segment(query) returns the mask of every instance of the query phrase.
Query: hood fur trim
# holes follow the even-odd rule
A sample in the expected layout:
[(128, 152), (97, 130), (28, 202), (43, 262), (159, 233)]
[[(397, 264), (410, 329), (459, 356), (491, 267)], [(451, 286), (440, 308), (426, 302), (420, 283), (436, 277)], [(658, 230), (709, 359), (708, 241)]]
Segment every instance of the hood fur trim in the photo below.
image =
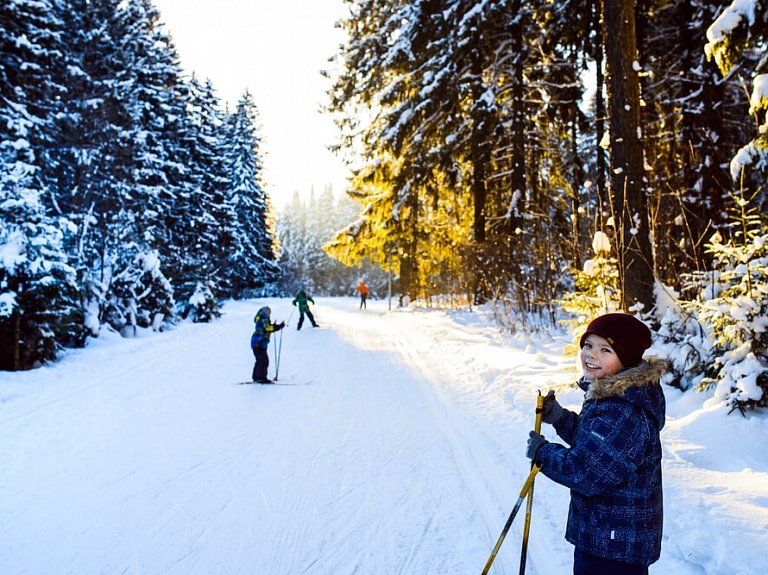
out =
[(586, 399), (601, 399), (614, 396), (622, 396), (630, 387), (641, 387), (647, 385), (658, 385), (661, 378), (669, 369), (668, 361), (650, 357), (637, 366), (608, 377), (594, 380), (590, 384), (586, 394)]

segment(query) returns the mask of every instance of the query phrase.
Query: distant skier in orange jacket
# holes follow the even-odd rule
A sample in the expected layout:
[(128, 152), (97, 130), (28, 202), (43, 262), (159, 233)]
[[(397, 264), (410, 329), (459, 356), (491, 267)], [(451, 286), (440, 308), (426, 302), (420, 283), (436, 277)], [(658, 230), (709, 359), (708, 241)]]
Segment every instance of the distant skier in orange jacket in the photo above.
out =
[(360, 280), (358, 285), (355, 289), (360, 293), (361, 301), (360, 306), (361, 310), (364, 306), (367, 310), (366, 300), (369, 294), (369, 291), (362, 280)]

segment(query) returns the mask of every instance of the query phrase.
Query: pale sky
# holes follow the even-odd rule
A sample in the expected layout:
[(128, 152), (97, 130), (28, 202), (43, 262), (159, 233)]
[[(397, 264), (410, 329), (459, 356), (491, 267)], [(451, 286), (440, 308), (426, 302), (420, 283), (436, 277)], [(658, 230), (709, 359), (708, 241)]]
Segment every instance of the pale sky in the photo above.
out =
[(338, 46), (344, 42), (344, 34), (333, 25), (347, 15), (343, 0), (152, 0), (176, 46), (185, 72), (195, 72), (201, 81), (210, 78), (219, 97), (233, 108), (246, 89), (250, 91), (260, 114), (262, 143), (265, 167), (264, 180), (274, 206), (280, 210), (298, 190), (303, 198), (308, 198), (312, 186), (318, 194), (330, 183), (337, 197), (345, 189), (348, 170), (340, 159), (325, 148), (337, 141), (337, 133), (331, 117), (318, 111), (327, 101), (326, 92), (332, 84), (318, 72), (332, 67), (327, 59), (338, 52)]

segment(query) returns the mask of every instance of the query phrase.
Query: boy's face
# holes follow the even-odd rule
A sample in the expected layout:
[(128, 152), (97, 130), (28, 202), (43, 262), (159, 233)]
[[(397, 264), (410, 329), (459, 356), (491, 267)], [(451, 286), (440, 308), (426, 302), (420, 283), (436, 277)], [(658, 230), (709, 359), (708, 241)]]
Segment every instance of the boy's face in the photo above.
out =
[(583, 371), (585, 379), (592, 380), (602, 378), (615, 374), (623, 370), (623, 366), (618, 356), (607, 340), (595, 334), (589, 334), (585, 339), (580, 356)]

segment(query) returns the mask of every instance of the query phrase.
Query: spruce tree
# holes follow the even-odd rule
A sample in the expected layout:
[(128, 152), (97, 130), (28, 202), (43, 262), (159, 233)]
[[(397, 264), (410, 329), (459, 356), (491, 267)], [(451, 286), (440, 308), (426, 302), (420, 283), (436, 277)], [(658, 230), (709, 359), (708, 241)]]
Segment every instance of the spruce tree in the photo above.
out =
[(687, 275), (687, 288), (695, 292), (691, 301), (685, 302), (684, 307), (694, 312), (697, 319), (711, 339), (714, 352), (708, 359), (713, 363), (705, 369), (710, 375), (701, 379), (700, 388), (715, 387), (715, 397), (743, 414), (748, 409), (768, 406), (768, 333), (764, 326), (764, 318), (768, 317), (768, 231), (754, 205), (754, 196), (747, 197), (742, 193), (732, 199), (734, 206), (731, 210), (730, 240), (725, 240), (719, 232), (713, 234), (706, 246), (717, 265), (713, 272), (698, 272)]
[(111, 286), (123, 245), (135, 240), (135, 220), (126, 205), (131, 196), (130, 142), (123, 136), (133, 128), (122, 102), (118, 74), (128, 74), (115, 59), (118, 52), (117, 41), (113, 35), (118, 2), (111, 0), (57, 0), (56, 13), (70, 33), (62, 37), (62, 50), (65, 56), (64, 64), (56, 69), (62, 84), (68, 87), (61, 99), (61, 109), (56, 122), (56, 140), (49, 154), (56, 185), (51, 204), (77, 224), (77, 236), (71, 256), (83, 294), (83, 305), (88, 311), (87, 324), (93, 336), (97, 334), (108, 307), (116, 305)]
[(174, 275), (174, 238), (186, 223), (185, 216), (174, 211), (180, 190), (184, 191), (187, 156), (184, 145), (185, 98), (174, 48), (160, 29), (157, 10), (147, 0), (115, 1), (110, 0), (56, 2), (57, 11), (66, 28), (73, 31), (63, 42), (68, 64), (59, 68), (63, 83), (68, 87), (58, 116), (57, 139), (50, 155), (58, 186), (52, 204), (78, 224), (77, 250), (72, 255), (92, 318), (87, 322), (95, 334), (100, 321), (108, 320), (114, 328), (125, 332), (123, 321), (138, 321), (141, 327), (158, 326), (157, 315), (173, 320), (173, 294), (163, 269)]
[(224, 290), (234, 299), (275, 293), (280, 271), (276, 261), (275, 242), (270, 201), (264, 187), (262, 171), (263, 165), (260, 148), (261, 140), (258, 130), (258, 112), (250, 94), (247, 90), (239, 101), (235, 110), (230, 116), (226, 126), (228, 146), (225, 164), (230, 185), (225, 203), (234, 220), (230, 222), (233, 238), (232, 250), (227, 255), (222, 273)]
[(307, 243), (306, 238), (306, 207), (298, 192), (294, 191), (291, 201), (279, 215), (276, 221), (276, 231), (280, 245), (281, 291), (282, 295), (292, 295), (298, 292), (301, 287), (305, 287), (309, 276), (304, 274), (307, 269), (305, 256)]
[(49, 4), (44, 1), (35, 3), (4, 3), (0, 8), (0, 369), (28, 369), (55, 358), (62, 345), (82, 345), (84, 338), (74, 271), (69, 265), (65, 250), (72, 226), (65, 218), (48, 215), (44, 201), (50, 193), (43, 170), (47, 138), (47, 119), (52, 103), (63, 89), (47, 71), (59, 55), (55, 39), (60, 23), (54, 18)]
[(232, 246), (232, 232), (230, 224), (236, 219), (225, 199), (230, 185), (224, 163), (226, 144), (223, 131), (224, 115), (210, 79), (202, 84), (193, 76), (190, 80), (190, 87), (188, 107), (190, 150), (189, 170), (190, 186), (187, 192), (179, 193), (179, 201), (184, 206), (177, 211), (184, 214), (184, 221), (176, 238), (180, 254), (180, 273), (174, 285), (182, 318), (190, 317), (195, 321), (206, 321), (210, 318), (218, 316), (220, 308), (219, 301), (222, 265)]
[(765, 213), (768, 206), (768, 195), (763, 185), (768, 168), (768, 118), (765, 113), (768, 108), (768, 60), (763, 49), (768, 36), (768, 4), (763, 0), (755, 0), (755, 2), (734, 2), (724, 10), (707, 31), (709, 42), (705, 47), (706, 56), (715, 60), (722, 73), (726, 77), (737, 69), (740, 62), (749, 63), (753, 66), (753, 80), (748, 113), (755, 117), (757, 129), (750, 142), (741, 148), (731, 162), (731, 177), (738, 187), (749, 194), (754, 190), (758, 193), (753, 200), (759, 211)]
[(159, 14), (148, 0), (130, 0), (117, 8), (112, 24), (117, 51), (111, 58), (120, 90), (120, 103), (127, 121), (126, 128), (120, 132), (121, 148), (126, 154), (127, 179), (120, 202), (127, 224), (125, 239), (116, 259), (114, 280), (111, 287), (118, 301), (123, 300), (130, 311), (129, 320), (138, 320), (140, 326), (158, 328), (164, 320), (172, 320), (174, 316), (173, 288), (166, 276), (166, 270), (176, 275), (170, 264), (180, 265), (172, 249), (174, 236), (186, 227), (188, 216), (175, 209), (179, 193), (187, 187), (183, 174), (188, 157), (187, 149), (183, 148), (185, 104), (178, 59), (168, 37), (159, 28)]
[(283, 275), (281, 282), (281, 293), (292, 296), (302, 287), (313, 295), (336, 296), (355, 295), (354, 288), (360, 279), (364, 280), (373, 294), (384, 294), (387, 278), (386, 273), (369, 259), (362, 259), (356, 265), (348, 266), (329, 255), (334, 235), (349, 222), (357, 219), (361, 211), (360, 205), (342, 193), (337, 201), (329, 185), (319, 197), (312, 193), (308, 202), (304, 202), (296, 191), (291, 201), (278, 216), (276, 225), (281, 248), (280, 262)]

